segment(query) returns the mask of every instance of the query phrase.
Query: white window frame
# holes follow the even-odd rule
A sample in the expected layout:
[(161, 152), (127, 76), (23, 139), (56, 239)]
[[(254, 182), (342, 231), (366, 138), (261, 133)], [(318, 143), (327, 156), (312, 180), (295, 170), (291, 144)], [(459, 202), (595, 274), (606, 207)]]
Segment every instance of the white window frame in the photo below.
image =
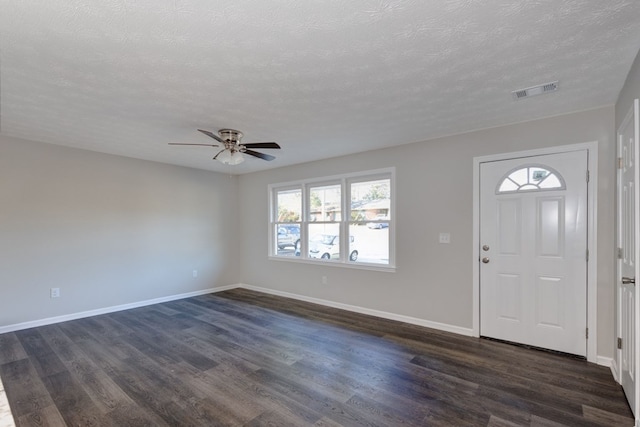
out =
[[(396, 226), (397, 222), (395, 176), (395, 167), (331, 176), (314, 178), (268, 185), (269, 210), (268, 223), (268, 256), (270, 260), (349, 268), (394, 272), (396, 268)], [(308, 257), (308, 224), (338, 223), (340, 230), (340, 248), (349, 248), (350, 244), (349, 231), (350, 224), (359, 222), (351, 220), (351, 184), (361, 182), (380, 180), (381, 179), (390, 179), (390, 208), (391, 214), (388, 221), (389, 225), (389, 264), (369, 263), (349, 260), (349, 250), (340, 250), (340, 259), (321, 260)], [(277, 235), (275, 225), (279, 223), (277, 219), (277, 201), (276, 196), (279, 191), (285, 191), (299, 188), (302, 192), (302, 209), (300, 227), (301, 256), (285, 256), (277, 254), (276, 243)], [(340, 221), (310, 221), (309, 209), (310, 205), (310, 188), (314, 187), (339, 184), (341, 188), (341, 202)]]
[[(305, 205), (304, 196), (304, 186), (298, 185), (294, 185), (292, 186), (285, 186), (277, 188), (273, 193), (273, 196), (270, 195), (271, 199), (270, 210), (271, 214), (270, 215), (271, 220), (269, 226), (270, 227), (269, 236), (273, 236), (275, 240), (270, 239), (270, 252), (276, 247), (275, 242), (277, 240), (278, 236), (276, 225), (279, 224), (286, 225), (297, 224), (302, 230), (302, 222), (305, 213), (303, 209)], [(297, 191), (301, 191), (301, 207), (300, 220), (296, 222), (282, 222), (278, 220), (277, 204), (275, 200), (275, 196), (276, 192)], [(302, 243), (302, 231), (300, 234), (300, 240)]]

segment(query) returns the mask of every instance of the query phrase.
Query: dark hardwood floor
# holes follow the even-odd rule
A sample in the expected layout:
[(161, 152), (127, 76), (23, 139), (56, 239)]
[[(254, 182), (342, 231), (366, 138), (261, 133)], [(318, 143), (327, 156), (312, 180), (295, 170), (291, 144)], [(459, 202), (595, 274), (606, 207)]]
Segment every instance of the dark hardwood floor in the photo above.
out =
[(488, 340), (471, 338), (240, 289), (0, 335), (0, 373), (17, 426), (167, 426), (242, 426), (304, 426), (417, 425), (440, 426), (633, 426), (633, 418), (620, 387), (613, 379), (609, 369), (577, 359)]

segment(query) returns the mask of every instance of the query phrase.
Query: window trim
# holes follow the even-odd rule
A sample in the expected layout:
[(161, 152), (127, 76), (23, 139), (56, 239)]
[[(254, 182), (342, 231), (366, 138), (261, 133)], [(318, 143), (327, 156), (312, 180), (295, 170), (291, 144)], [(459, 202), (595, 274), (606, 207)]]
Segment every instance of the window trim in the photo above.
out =
[[(392, 167), (344, 174), (304, 179), (279, 183), (269, 184), (267, 189), (269, 205), (268, 228), (268, 259), (272, 260), (308, 264), (391, 272), (396, 271), (396, 234), (397, 214), (395, 201), (396, 197), (396, 184), (395, 167)], [(348, 251), (341, 251), (340, 259), (318, 260), (308, 257), (308, 226), (311, 222), (309, 217), (310, 195), (309, 187), (317, 187), (340, 184), (341, 189), (341, 220), (327, 223), (337, 223), (340, 229), (340, 244), (342, 248), (349, 248), (349, 226), (357, 221), (351, 221), (351, 204), (347, 202), (351, 199), (351, 184), (360, 182), (373, 181), (377, 179), (390, 179), (390, 207), (391, 215), (388, 221), (389, 225), (389, 264), (368, 263), (348, 260)], [(277, 191), (300, 190), (302, 203), (301, 210), (300, 230), (301, 256), (297, 257), (277, 255), (275, 243), (277, 236), (274, 230), (276, 224), (281, 224), (277, 220)]]

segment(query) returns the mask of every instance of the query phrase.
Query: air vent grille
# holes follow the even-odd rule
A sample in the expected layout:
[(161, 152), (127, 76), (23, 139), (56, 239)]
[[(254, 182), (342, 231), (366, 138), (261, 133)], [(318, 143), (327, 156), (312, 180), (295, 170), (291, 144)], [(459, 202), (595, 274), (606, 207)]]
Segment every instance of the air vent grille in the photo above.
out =
[(513, 98), (517, 100), (533, 96), (540, 95), (545, 93), (554, 92), (558, 90), (558, 81), (555, 81), (547, 83), (527, 88), (512, 91)]

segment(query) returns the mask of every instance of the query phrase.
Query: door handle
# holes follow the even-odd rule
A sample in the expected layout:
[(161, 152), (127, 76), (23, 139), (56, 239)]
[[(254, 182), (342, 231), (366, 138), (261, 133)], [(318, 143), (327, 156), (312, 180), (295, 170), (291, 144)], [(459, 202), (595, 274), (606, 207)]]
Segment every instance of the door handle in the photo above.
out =
[(631, 278), (627, 277), (622, 277), (621, 282), (622, 280), (622, 284), (634, 284), (635, 286), (635, 277)]
[(485, 264), (490, 262), (490, 259), (488, 257), (484, 257), (483, 259), (482, 257), (482, 262), (485, 263)]

